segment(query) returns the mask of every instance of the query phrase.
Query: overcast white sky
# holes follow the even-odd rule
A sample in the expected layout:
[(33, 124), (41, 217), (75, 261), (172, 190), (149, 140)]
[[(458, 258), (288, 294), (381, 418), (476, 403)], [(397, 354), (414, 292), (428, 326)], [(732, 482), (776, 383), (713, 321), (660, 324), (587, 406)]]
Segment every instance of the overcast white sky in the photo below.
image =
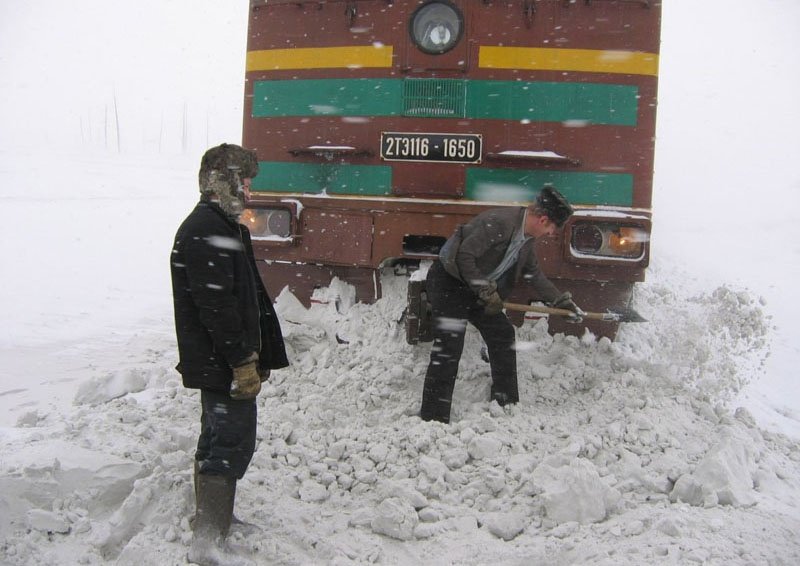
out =
[[(123, 151), (156, 150), (160, 131), (165, 139), (164, 151), (180, 150), (184, 103), (189, 117), (192, 148), (197, 151), (206, 144), (207, 122), (210, 144), (222, 139), (234, 140), (240, 137), (248, 0), (142, 0), (135, 2), (110, 2), (103, 0), (56, 1), (0, 0), (0, 94), (4, 103), (0, 109), (1, 148), (25, 146), (43, 142), (48, 145), (88, 143), (90, 124), (93, 130), (94, 146), (101, 140), (106, 110), (113, 119), (113, 101), (116, 94)], [(108, 144), (115, 148), (116, 139)]]
[[(757, 2), (741, 0), (667, 0), (663, 13), (656, 175), (656, 205), (682, 202), (685, 206), (687, 224), (704, 221), (710, 211), (720, 206), (723, 214), (754, 214), (750, 218), (797, 218), (798, 193), (800, 189), (800, 172), (794, 164), (800, 148), (797, 135), (800, 124), (800, 66), (796, 55), (800, 52), (800, 3), (793, 0), (761, 0)], [(672, 198), (676, 192), (684, 197), (679, 202)], [(746, 230), (749, 218), (744, 216), (742, 229)]]

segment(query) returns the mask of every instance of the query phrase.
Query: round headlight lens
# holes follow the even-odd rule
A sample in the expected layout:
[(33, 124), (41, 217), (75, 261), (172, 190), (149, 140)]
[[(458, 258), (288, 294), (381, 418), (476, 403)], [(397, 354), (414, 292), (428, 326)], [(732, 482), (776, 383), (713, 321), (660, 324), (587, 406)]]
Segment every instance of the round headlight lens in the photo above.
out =
[(463, 29), (463, 19), (457, 8), (451, 4), (438, 1), (434, 1), (424, 5), (417, 9), (411, 18), (411, 34), (419, 49), (426, 53), (433, 54), (445, 53), (454, 47), (461, 37)]
[(291, 232), (291, 215), (288, 210), (276, 209), (270, 213), (268, 221), (268, 227), (271, 234), (283, 237), (288, 237)]
[(588, 224), (582, 223), (577, 225), (573, 228), (572, 235), (572, 243), (574, 248), (578, 251), (584, 253), (595, 253), (599, 251), (603, 244), (603, 236), (599, 229), (594, 224)]

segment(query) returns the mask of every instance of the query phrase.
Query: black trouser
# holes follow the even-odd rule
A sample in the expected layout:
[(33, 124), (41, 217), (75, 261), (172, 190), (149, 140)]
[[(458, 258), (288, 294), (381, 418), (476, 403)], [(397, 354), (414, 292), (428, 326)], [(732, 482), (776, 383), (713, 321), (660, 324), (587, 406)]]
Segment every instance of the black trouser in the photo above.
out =
[(201, 432), (198, 440), (195, 458), (199, 465), (199, 473), (203, 474), (224, 476), (238, 479), (242, 478), (251, 460), (255, 450), (257, 419), (257, 406), (255, 400), (233, 400), (229, 395), (203, 390), (201, 394), (202, 413), (201, 418)]
[(426, 283), (427, 295), (432, 307), (432, 329), (433, 341), (430, 360), (425, 379), (420, 416), (425, 420), (449, 422), (452, 397), (459, 363), (463, 348), (467, 320), (478, 329), (488, 348), (492, 378), (491, 397), (501, 405), (518, 402), (519, 398), (517, 380), (515, 342), (515, 329), (504, 313), (490, 315), (486, 314), (476, 295), (467, 285), (448, 274), (439, 261), (435, 261), (429, 270)]

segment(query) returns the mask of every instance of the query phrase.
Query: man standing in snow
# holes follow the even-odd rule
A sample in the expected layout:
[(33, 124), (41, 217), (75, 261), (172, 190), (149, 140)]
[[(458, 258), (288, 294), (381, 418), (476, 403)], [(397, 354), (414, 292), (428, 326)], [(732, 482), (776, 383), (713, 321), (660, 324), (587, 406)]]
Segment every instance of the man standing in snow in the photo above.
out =
[(570, 292), (561, 293), (540, 271), (534, 249), (534, 239), (549, 236), (562, 227), (573, 211), (566, 199), (553, 187), (545, 186), (532, 204), (525, 208), (499, 208), (487, 210), (456, 230), (441, 249), (438, 260), (429, 269), (426, 282), (427, 295), (432, 307), (433, 327), (433, 341), (430, 360), (424, 384), (420, 416), (423, 420), (449, 423), (452, 398), (459, 363), (463, 348), (467, 321), (478, 329), (487, 345), (492, 379), (491, 398), (502, 406), (519, 401), (517, 378), (514, 326), (503, 312), (503, 299), (509, 295), (515, 283), (521, 278), (530, 282), (541, 297), (555, 307), (573, 310), (576, 320), (583, 313), (572, 300)]
[(236, 145), (224, 144), (208, 150), (203, 157), (199, 173), (200, 201), (178, 229), (171, 255), (171, 269), (176, 329), (180, 361), (177, 367), (186, 388), (199, 389), (202, 409), (201, 426), (195, 457), (195, 480), (196, 510), (193, 541), (189, 553), (190, 561), (200, 564), (217, 564), (227, 560), (223, 545), (232, 521), (237, 480), (242, 478), (254, 453), (257, 421), (256, 397), (271, 370), (288, 366), (279, 320), (256, 268), (249, 231), (237, 221), (243, 210), (245, 191), (258, 171), (256, 153)]

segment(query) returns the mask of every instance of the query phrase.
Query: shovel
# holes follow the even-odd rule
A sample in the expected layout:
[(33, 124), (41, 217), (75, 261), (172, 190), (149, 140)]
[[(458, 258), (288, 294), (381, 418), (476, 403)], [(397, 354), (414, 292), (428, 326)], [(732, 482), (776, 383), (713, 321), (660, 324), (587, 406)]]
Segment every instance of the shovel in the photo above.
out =
[[(580, 316), (584, 319), (612, 322), (647, 322), (647, 320), (640, 315), (635, 310), (628, 308), (616, 308), (613, 310), (610, 309), (604, 313), (592, 312), (586, 312)], [(571, 317), (576, 315), (570, 310), (543, 306), (509, 303), (504, 303), (504, 307), (508, 310), (527, 312), (533, 312), (558, 316)]]
[[(432, 315), (425, 291), (425, 280), (414, 280), (409, 282), (408, 289), (408, 303), (402, 317), (406, 332), (406, 339), (409, 344), (416, 344), (420, 342), (428, 342), (432, 340), (431, 323)], [(589, 312), (582, 315), (583, 320), (595, 320), (613, 323), (630, 322), (648, 322), (633, 309), (616, 307), (604, 313)], [(556, 316), (571, 317), (574, 313), (567, 309), (511, 303), (504, 303), (504, 307), (510, 311), (534, 312)]]

